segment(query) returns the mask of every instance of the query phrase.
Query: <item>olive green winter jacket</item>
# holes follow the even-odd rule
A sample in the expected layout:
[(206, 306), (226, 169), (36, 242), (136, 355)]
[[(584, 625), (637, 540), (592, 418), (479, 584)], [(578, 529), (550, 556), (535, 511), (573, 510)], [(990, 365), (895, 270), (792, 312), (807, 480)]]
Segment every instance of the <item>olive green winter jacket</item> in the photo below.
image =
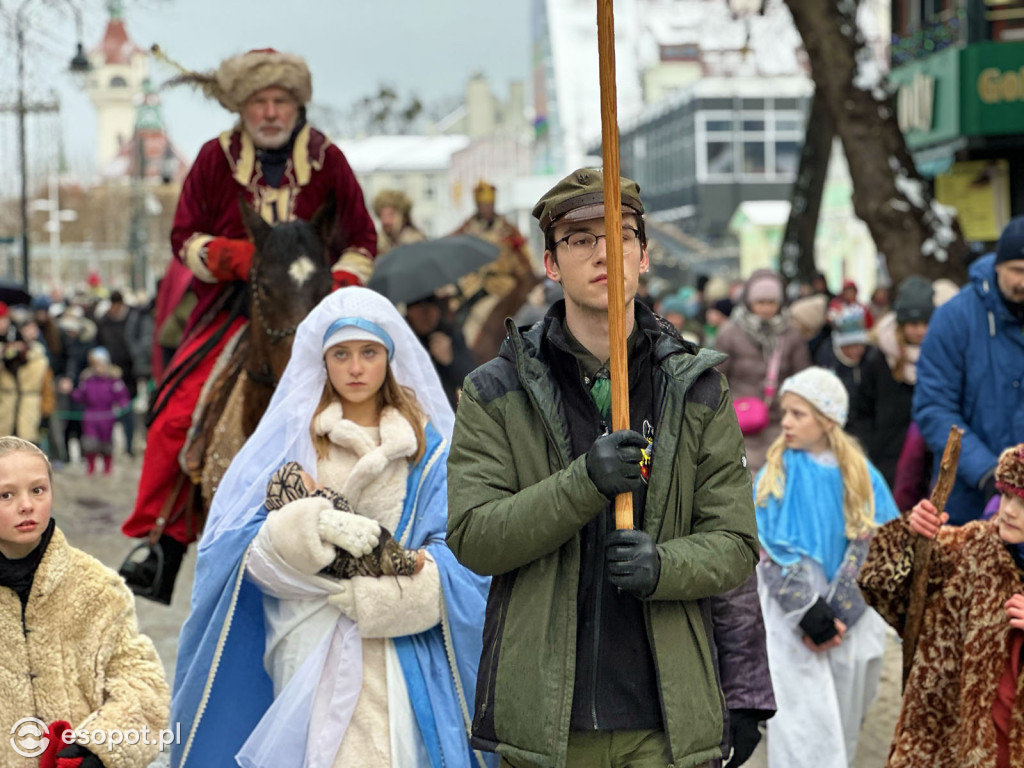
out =
[[(588, 477), (584, 455), (572, 461), (561, 397), (541, 352), (541, 337), (551, 320), (550, 315), (522, 336), (510, 322), (500, 357), (475, 370), (466, 380), (458, 409), (448, 466), (449, 507), (448, 544), (461, 562), (475, 572), (493, 577), (487, 608), (473, 728), (474, 746), (497, 751), (517, 763), (556, 768), (565, 766), (575, 671), (577, 590), (580, 568), (579, 530), (598, 513), (611, 514), (609, 503)], [(724, 706), (712, 654), (713, 637), (706, 598), (740, 585), (756, 566), (759, 549), (743, 443), (725, 380), (713, 367), (723, 359), (719, 353), (696, 349), (660, 330), (653, 315), (638, 308), (637, 320), (654, 341), (655, 403), (661, 403), (643, 526), (658, 544), (662, 570), (656, 591), (644, 601), (647, 630), (659, 678), (663, 719), (676, 768), (689, 768), (721, 756)]]

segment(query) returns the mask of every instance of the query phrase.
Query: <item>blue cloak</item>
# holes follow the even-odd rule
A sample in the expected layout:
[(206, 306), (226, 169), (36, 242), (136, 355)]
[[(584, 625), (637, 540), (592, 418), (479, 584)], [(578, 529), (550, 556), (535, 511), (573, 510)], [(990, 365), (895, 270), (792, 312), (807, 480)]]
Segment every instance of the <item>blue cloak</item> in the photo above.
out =
[[(783, 454), (785, 484), (782, 499), (770, 497), (765, 505), (755, 507), (758, 535), (762, 547), (772, 560), (784, 567), (792, 566), (805, 556), (817, 561), (824, 569), (827, 580), (831, 581), (841, 564), (849, 542), (846, 537), (843, 510), (844, 485), (839, 467), (822, 464), (805, 451), (786, 449)], [(868, 460), (867, 465), (874, 498), (876, 524), (881, 525), (900, 515), (889, 489), (879, 471)], [(754, 482), (754, 497), (764, 473), (763, 467)]]
[[(205, 768), (237, 765), (235, 756), (273, 701), (273, 686), (263, 664), (266, 640), (262, 591), (244, 575), (248, 547), (268, 514), (263, 506), (243, 527), (224, 531), (199, 552), (190, 614), (181, 632), (171, 708), (171, 721), (179, 723), (183, 742), (172, 747), (171, 764), (174, 768)], [(470, 697), (475, 692), (477, 667), (482, 647), (482, 628), (489, 581), (459, 565), (445, 543), (447, 516), (446, 462), (448, 446), (439, 433), (428, 423), (426, 454), (409, 469), (403, 513), (394, 535), (410, 549), (426, 548), (438, 567), (444, 599), (441, 624), (419, 634), (393, 638), (423, 743), (433, 768), (492, 764), (492, 756), (484, 758), (469, 747)], [(304, 734), (296, 739), (297, 749), (304, 749)]]

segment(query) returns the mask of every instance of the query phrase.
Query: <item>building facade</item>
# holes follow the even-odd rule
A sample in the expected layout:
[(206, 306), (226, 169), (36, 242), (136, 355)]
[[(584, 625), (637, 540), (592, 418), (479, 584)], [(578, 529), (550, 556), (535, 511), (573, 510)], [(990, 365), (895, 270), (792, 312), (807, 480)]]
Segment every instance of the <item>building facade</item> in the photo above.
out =
[(704, 78), (641, 114), (639, 118), (620, 128), (620, 161), (623, 174), (640, 181), (646, 205), (654, 218), (675, 223), (702, 240), (716, 242), (728, 232), (728, 225), (736, 208), (745, 201), (787, 200), (798, 169), (805, 117), (812, 86), (807, 78), (796, 76), (773, 78)]
[(892, 11), (893, 31), (891, 85), (896, 91), (899, 122), (919, 172), (933, 182), (936, 199), (957, 209), (964, 235), (980, 252), (993, 243), (1011, 216), (1024, 213), (1024, 0), (956, 0), (939, 4), (929, 0), (894, 0)]

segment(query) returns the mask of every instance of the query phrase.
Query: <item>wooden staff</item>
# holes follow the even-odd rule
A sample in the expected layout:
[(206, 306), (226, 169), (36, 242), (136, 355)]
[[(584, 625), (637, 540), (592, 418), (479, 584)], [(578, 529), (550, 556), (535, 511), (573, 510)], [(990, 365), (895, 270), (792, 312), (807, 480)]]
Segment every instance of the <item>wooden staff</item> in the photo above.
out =
[[(610, 377), (612, 430), (629, 429), (629, 402), (625, 323), (625, 297), (623, 255), (621, 237), (614, 236), (622, 230), (619, 158), (619, 138), (617, 126), (613, 5), (612, 0), (599, 0), (597, 10), (601, 103), (604, 195), (605, 213), (607, 281), (610, 354)], [(631, 492), (618, 495), (615, 500), (615, 520), (617, 529), (632, 529), (634, 524)]]
[[(905, 621), (903, 637), (903, 671), (902, 680), (904, 689), (911, 669), (922, 624), (927, 593), (928, 572), (934, 540), (918, 535), (915, 541), (912, 568), (911, 593)], [(940, 464), (939, 476), (931, 494), (930, 499), (941, 517), (955, 481), (957, 466), (961, 450), (961, 440), (964, 430), (952, 425)]]

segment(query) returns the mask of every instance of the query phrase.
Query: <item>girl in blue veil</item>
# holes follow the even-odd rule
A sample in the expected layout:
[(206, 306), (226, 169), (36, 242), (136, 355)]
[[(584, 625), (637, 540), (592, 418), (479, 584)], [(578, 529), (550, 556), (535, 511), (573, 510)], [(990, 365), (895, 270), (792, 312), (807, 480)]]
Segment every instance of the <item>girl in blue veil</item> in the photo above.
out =
[[(215, 497), (198, 556), (191, 613), (181, 633), (171, 718), (180, 724), (181, 741), (172, 752), (172, 765), (319, 768), (347, 765), (388, 767), (485, 765), (485, 758), (469, 748), (467, 694), (474, 690), (488, 582), (460, 566), (445, 546), (447, 440), (454, 418), (428, 355), (391, 303), (371, 290), (348, 288), (329, 295), (299, 326), (288, 366), (257, 429), (233, 461)], [(403, 548), (422, 552), (423, 567), (411, 576), (359, 576), (342, 580), (321, 574), (341, 548), (355, 558), (367, 554), (376, 544), (383, 526)], [(352, 511), (342, 511), (320, 496), (296, 499), (269, 513), (264, 503), (270, 476), (285, 462), (298, 462), (318, 484), (343, 495)]]

